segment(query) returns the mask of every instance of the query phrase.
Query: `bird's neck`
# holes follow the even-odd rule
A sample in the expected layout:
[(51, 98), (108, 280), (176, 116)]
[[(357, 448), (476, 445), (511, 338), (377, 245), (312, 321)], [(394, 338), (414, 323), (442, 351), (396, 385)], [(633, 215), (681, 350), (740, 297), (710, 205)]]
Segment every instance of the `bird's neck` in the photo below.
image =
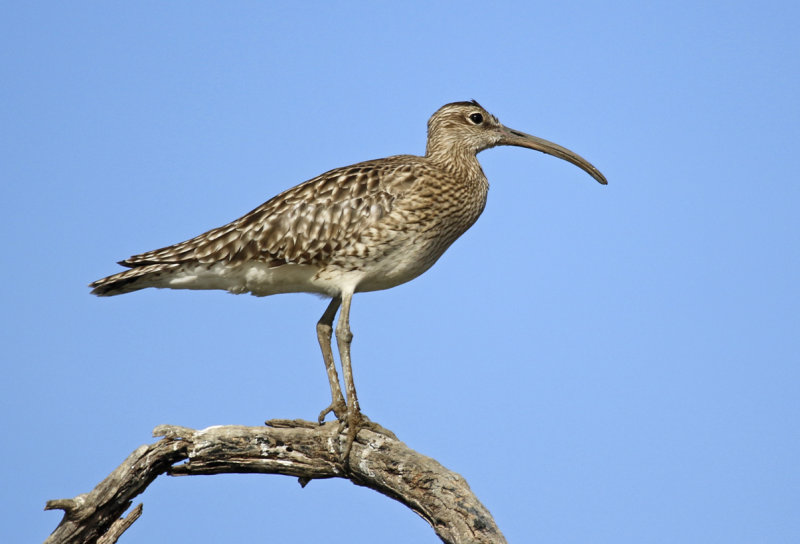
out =
[(459, 178), (474, 181), (486, 180), (477, 158), (475, 150), (466, 147), (456, 146), (445, 148), (437, 147), (429, 145), (426, 151), (426, 158), (435, 165)]

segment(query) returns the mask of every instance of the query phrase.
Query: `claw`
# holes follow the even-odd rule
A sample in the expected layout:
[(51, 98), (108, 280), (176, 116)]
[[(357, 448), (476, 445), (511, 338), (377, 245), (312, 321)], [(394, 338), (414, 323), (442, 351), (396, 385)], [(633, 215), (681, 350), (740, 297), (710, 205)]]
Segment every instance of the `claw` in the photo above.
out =
[(324, 419), (329, 413), (333, 412), (336, 417), (341, 421), (346, 418), (347, 410), (347, 405), (343, 402), (333, 402), (327, 407), (321, 411), (318, 417), (318, 422), (320, 425), (324, 423)]

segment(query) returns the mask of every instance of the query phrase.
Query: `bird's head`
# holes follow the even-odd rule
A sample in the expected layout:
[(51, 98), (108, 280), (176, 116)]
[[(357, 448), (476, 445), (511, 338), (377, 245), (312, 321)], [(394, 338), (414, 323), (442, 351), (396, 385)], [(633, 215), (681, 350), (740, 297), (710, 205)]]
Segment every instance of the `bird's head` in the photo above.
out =
[(502, 145), (519, 146), (539, 151), (565, 160), (579, 167), (588, 173), (601, 184), (607, 184), (606, 179), (601, 172), (585, 159), (570, 150), (549, 141), (506, 127), (474, 100), (470, 102), (456, 102), (445, 105), (435, 112), (428, 121), (428, 140), (426, 156), (431, 157), (464, 154), (474, 154), (489, 148)]

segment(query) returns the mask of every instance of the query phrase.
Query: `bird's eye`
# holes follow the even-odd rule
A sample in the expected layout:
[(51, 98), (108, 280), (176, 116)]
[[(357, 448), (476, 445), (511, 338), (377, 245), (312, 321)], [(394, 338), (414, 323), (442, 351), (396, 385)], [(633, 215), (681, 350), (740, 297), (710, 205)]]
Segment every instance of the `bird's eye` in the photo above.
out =
[(482, 114), (478, 113), (474, 113), (469, 116), (469, 118), (474, 124), (478, 125), (482, 123), (483, 122), (483, 118)]

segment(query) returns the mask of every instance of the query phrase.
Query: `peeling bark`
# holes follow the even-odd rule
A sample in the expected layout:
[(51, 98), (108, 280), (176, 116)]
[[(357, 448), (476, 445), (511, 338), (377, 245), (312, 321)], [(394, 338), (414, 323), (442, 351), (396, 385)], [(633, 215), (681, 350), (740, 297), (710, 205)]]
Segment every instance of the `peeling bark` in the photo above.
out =
[(141, 446), (91, 492), (73, 498), (48, 501), (45, 508), (65, 510), (64, 518), (45, 544), (88, 543), (112, 544), (142, 513), (141, 503), (123, 518), (133, 499), (161, 474), (176, 476), (239, 473), (279, 474), (297, 477), (303, 487), (312, 479), (340, 477), (375, 490), (404, 504), (428, 522), (443, 542), (450, 544), (478, 543), (495, 544), (506, 542), (488, 511), (471, 492), (465, 480), (459, 475), (446, 469), (436, 461), (411, 450), (390, 432), (373, 423), (361, 429), (346, 464), (340, 459), (346, 435), (340, 434), (337, 421), (322, 425), (300, 420), (269, 420), (266, 427), (217, 426), (199, 430), (167, 425), (158, 426), (152, 434), (163, 439), (153, 444)]

